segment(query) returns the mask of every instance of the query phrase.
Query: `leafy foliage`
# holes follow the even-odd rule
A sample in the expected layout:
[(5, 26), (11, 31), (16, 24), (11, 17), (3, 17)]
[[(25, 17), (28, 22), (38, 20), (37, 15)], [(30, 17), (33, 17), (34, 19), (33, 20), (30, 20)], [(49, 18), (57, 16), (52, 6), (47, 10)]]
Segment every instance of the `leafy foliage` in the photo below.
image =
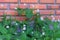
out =
[(26, 9), (28, 8), (24, 9), (18, 8), (16, 9), (20, 17), (24, 12), (24, 16), (26, 16), (27, 20), (21, 21), (15, 20), (14, 21), (10, 15), (10, 18), (8, 19), (7, 20), (6, 15), (4, 15), (2, 21), (0, 23), (0, 40), (59, 40), (60, 36), (60, 29), (59, 25), (60, 27), (60, 22), (56, 21), (58, 22), (53, 22), (47, 18), (46, 18), (43, 20), (40, 19), (41, 15), (39, 13), (35, 14), (33, 14), (33, 10), (31, 9)]

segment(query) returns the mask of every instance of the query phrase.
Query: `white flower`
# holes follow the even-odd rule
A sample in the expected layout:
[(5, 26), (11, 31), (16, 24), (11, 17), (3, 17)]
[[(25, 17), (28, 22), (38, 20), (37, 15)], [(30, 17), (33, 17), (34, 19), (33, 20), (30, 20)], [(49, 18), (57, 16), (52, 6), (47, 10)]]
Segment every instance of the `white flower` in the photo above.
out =
[(1, 4), (1, 8), (2, 7), (5, 5)]
[(9, 26), (6, 26), (6, 28), (9, 28)]
[(18, 34), (16, 32), (13, 34)]
[(52, 21), (55, 21), (55, 17), (54, 18), (53, 16)]
[(45, 35), (45, 32), (43, 32), (42, 35)]
[(55, 17), (51, 18), (54, 20), (55, 20)]
[(25, 27), (27, 25), (22, 25)]
[(60, 19), (58, 19), (58, 22), (60, 22)]
[(23, 30), (26, 30), (26, 27), (23, 27)]
[(43, 17), (40, 17), (41, 20), (44, 20)]
[(17, 9), (16, 6), (15, 9)]
[(18, 23), (15, 24), (18, 25)]
[(33, 9), (34, 8), (34, 4), (32, 4)]
[(39, 12), (41, 10), (37, 9), (36, 12)]
[(32, 34), (34, 33), (33, 31)]
[(34, 40), (36, 40), (35, 38)]
[(44, 26), (43, 28), (45, 28)]
[(24, 5), (26, 6), (25, 2)]
[(25, 32), (23, 31), (22, 31), (23, 33)]
[(52, 14), (51, 17), (54, 17)]
[(8, 19), (11, 17), (9, 16), (5, 17)]

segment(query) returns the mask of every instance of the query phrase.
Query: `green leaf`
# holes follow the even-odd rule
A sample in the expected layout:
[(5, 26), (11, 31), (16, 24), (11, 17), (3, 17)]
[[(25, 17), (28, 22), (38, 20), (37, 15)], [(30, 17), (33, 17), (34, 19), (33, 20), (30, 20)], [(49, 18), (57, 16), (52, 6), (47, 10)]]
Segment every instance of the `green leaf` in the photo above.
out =
[(33, 10), (31, 9), (25, 9), (26, 16), (27, 18), (31, 18), (33, 15)]

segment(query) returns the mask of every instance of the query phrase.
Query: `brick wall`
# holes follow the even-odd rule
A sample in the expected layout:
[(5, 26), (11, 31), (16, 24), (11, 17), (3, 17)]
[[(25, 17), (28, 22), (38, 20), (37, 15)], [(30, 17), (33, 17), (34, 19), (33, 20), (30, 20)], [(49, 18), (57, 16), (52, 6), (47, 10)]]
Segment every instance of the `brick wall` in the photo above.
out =
[[(3, 14), (12, 15), (14, 18), (16, 14), (17, 16), (17, 12), (15, 11), (16, 7), (25, 8), (32, 8), (36, 10), (39, 10), (39, 13), (44, 16), (49, 16), (47, 17), (52, 18), (52, 17), (48, 15), (52, 14), (55, 18), (56, 19), (60, 19), (60, 0), (0, 0), (0, 18)], [(19, 18), (24, 19), (24, 16), (23, 18), (16, 16), (17, 19), (21, 19)]]

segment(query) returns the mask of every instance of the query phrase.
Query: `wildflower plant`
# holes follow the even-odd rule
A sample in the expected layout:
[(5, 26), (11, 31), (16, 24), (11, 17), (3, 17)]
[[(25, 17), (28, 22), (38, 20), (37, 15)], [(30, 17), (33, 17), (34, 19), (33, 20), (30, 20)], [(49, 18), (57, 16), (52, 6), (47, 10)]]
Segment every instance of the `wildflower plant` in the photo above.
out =
[(56, 21), (55, 23), (53, 20), (53, 23), (50, 19), (46, 18), (42, 19), (44, 18), (42, 17), (41, 16), (38, 11), (36, 14), (33, 14), (33, 11), (35, 10), (26, 8), (25, 9), (17, 8), (16, 11), (18, 12), (18, 16), (25, 16), (26, 18), (26, 19), (22, 21), (15, 20), (14, 21), (10, 15), (10, 18), (8, 19), (6, 19), (6, 15), (4, 15), (2, 21), (0, 23), (0, 40), (59, 40), (60, 36), (60, 28), (59, 25), (60, 27), (60, 22)]

